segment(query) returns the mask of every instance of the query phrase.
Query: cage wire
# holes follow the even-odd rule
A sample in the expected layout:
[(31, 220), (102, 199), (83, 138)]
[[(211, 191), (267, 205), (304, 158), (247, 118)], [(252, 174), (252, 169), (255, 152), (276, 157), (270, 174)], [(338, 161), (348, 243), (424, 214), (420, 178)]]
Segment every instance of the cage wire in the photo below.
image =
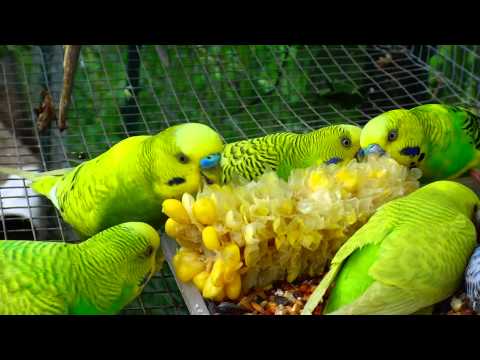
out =
[[(100, 45), (82, 46), (70, 107), (67, 115), (68, 129), (61, 134), (54, 124), (41, 133), (37, 128), (35, 109), (40, 105), (42, 89), (48, 90), (57, 106), (62, 87), (63, 75), (63, 46), (0, 46), (0, 165), (41, 171), (76, 165), (100, 154), (119, 141), (129, 136), (155, 133), (169, 126), (184, 122), (201, 122), (213, 127), (229, 142), (281, 131), (304, 132), (334, 123), (352, 123), (361, 125), (382, 112), (401, 107), (408, 108), (431, 102), (463, 103), (478, 107), (480, 86), (480, 46), (435, 46), (431, 45), (413, 46), (312, 46), (290, 45), (220, 46)], [(32, 192), (22, 178), (0, 176), (0, 239), (52, 240), (77, 242), (78, 238), (48, 201)], [(166, 264), (161, 272), (151, 280), (140, 297), (124, 310), (123, 314), (189, 314), (169, 268)]]

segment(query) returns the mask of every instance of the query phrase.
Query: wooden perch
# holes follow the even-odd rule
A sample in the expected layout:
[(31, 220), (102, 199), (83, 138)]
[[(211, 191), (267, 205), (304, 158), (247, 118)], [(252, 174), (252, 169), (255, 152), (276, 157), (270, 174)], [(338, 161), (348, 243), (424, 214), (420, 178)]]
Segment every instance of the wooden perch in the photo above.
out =
[(58, 127), (61, 132), (67, 128), (66, 119), (66, 114), (70, 101), (71, 94), (73, 89), (73, 85), (75, 73), (78, 62), (80, 51), (80, 45), (65, 45), (64, 62), (64, 71), (63, 86), (59, 106)]

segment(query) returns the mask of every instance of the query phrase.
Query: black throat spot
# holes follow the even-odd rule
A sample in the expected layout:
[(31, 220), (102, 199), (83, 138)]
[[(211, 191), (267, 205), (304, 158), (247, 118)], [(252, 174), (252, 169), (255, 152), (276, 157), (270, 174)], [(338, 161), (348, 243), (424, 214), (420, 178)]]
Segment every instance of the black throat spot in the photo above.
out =
[(186, 180), (184, 178), (180, 177), (174, 177), (168, 181), (168, 185), (170, 186), (179, 185), (186, 182)]

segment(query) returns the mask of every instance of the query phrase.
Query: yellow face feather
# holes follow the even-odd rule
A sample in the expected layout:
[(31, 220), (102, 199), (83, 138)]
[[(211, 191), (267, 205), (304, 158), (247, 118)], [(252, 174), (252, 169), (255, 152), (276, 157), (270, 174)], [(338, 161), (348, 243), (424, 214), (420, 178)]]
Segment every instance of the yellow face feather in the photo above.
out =
[(361, 133), (360, 140), (360, 144), (363, 150), (368, 154), (368, 148), (377, 145), (379, 150), (383, 150), (399, 163), (405, 166), (415, 166), (424, 158), (420, 155), (425, 152), (424, 136), (423, 129), (415, 116), (406, 110), (401, 109), (386, 112), (370, 120), (364, 127)]
[(219, 154), (223, 151), (224, 142), (220, 135), (211, 128), (206, 125), (198, 123), (188, 123), (170, 127), (161, 133), (158, 140), (163, 143), (152, 152), (156, 155), (155, 164), (156, 172), (155, 176), (158, 180), (155, 186), (155, 192), (162, 195), (165, 198), (179, 198), (184, 192), (192, 193), (197, 192), (202, 183), (203, 179), (209, 182), (217, 182), (220, 176), (220, 166), (218, 165), (208, 169), (202, 169), (200, 165), (202, 159), (212, 155)]
[[(335, 125), (319, 129), (318, 131), (323, 132), (321, 140), (321, 152), (315, 163), (317, 165), (325, 163), (336, 163), (340, 161), (347, 163), (355, 157), (360, 148), (360, 138), (362, 129), (358, 126), (344, 124), (340, 125)], [(315, 131), (311, 134), (315, 137)]]
[(360, 141), (361, 133), (362, 129), (358, 126), (350, 125), (344, 124), (346, 125), (338, 125), (346, 134), (350, 141), (350, 145), (346, 146), (345, 142), (343, 137), (341, 135), (340, 141), (342, 146), (340, 147), (342, 154), (342, 159), (353, 159), (356, 155), (360, 148)]

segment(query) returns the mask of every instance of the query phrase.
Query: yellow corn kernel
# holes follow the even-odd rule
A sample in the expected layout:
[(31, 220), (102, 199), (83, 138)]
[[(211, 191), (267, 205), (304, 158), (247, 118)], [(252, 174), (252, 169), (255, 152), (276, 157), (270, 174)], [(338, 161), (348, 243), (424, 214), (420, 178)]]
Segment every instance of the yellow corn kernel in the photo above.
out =
[(260, 257), (260, 253), (259, 252), (260, 250), (258, 245), (246, 245), (244, 249), (244, 257), (245, 263), (247, 267), (253, 267), (258, 261)]
[(235, 214), (233, 210), (228, 210), (225, 216), (225, 222), (224, 220), (225, 225), (234, 231), (236, 231), (240, 230), (241, 226), (241, 224), (240, 219), (235, 219)]
[(191, 240), (187, 238), (183, 235), (185, 234), (178, 234), (181, 236), (177, 236), (175, 239), (176, 242), (183, 248), (187, 248), (192, 250), (198, 248), (198, 244), (194, 242), (190, 241)]
[(387, 171), (385, 169), (382, 169), (378, 170), (374, 170), (370, 171), (369, 176), (370, 177), (376, 178), (380, 178), (386, 175)]
[(219, 295), (223, 291), (223, 287), (221, 286), (215, 286), (212, 282), (212, 275), (208, 276), (205, 282), (204, 287), (202, 292), (202, 296), (207, 299), (213, 299)]
[(287, 239), (290, 245), (295, 248), (299, 248), (300, 246), (299, 240), (300, 236), (301, 235), (300, 230), (295, 229), (287, 233)]
[(231, 300), (235, 300), (239, 298), (241, 291), (241, 287), (242, 283), (241, 282), (241, 278), (240, 274), (236, 273), (232, 281), (225, 286), (225, 290), (227, 297)]
[(282, 234), (275, 237), (275, 246), (278, 251), (286, 241), (286, 235)]
[(165, 230), (166, 234), (174, 239), (177, 237), (179, 230), (180, 230), (181, 224), (180, 224), (171, 218), (168, 218), (165, 224)]
[(281, 215), (287, 216), (293, 214), (294, 208), (294, 206), (291, 200), (286, 200), (284, 201), (283, 201), (279, 209)]
[(162, 207), (162, 212), (174, 220), (178, 223), (185, 224), (190, 224), (191, 222), (187, 212), (180, 201), (175, 199), (168, 199), (163, 202)]
[(230, 262), (239, 263), (241, 260), (240, 250), (238, 246), (234, 243), (229, 243), (223, 248), (222, 253), (223, 257), (226, 262)]
[(203, 229), (202, 234), (202, 241), (206, 248), (212, 251), (221, 249), (220, 248), (220, 243), (217, 232), (215, 228), (211, 226), (208, 226)]
[(242, 263), (240, 262), (236, 263), (233, 263), (226, 265), (223, 277), (224, 281), (224, 284), (228, 284), (232, 282), (235, 276), (235, 275), (242, 266)]
[(205, 225), (211, 225), (215, 222), (217, 218), (217, 214), (216, 207), (212, 199), (204, 197), (197, 200), (194, 204), (192, 210), (193, 214), (197, 220), (201, 223)]
[(242, 265), (241, 262), (240, 248), (234, 243), (228, 243), (222, 251), (222, 255), (225, 262), (224, 279), (224, 283), (230, 283), (233, 279), (237, 270), (241, 268)]
[(199, 291), (203, 291), (207, 278), (211, 275), (207, 271), (203, 271), (193, 277), (193, 282)]
[(329, 182), (327, 178), (323, 175), (317, 172), (313, 172), (310, 176), (308, 181), (308, 185), (312, 191), (316, 191), (318, 189), (322, 187), (326, 187), (327, 186)]
[(245, 241), (247, 245), (253, 245), (258, 243), (258, 239), (257, 239), (254, 237), (255, 233), (255, 225), (253, 224), (249, 224), (245, 226), (244, 231), (244, 235)]
[(350, 191), (354, 190), (357, 185), (358, 182), (356, 176), (350, 172), (344, 169), (341, 169), (335, 176), (337, 181), (341, 182), (344, 188), (348, 191)]
[(350, 225), (354, 224), (357, 220), (357, 217), (354, 211), (352, 211), (346, 215), (346, 219), (345, 219), (347, 224)]
[(212, 268), (211, 274), (210, 276), (210, 280), (214, 286), (223, 286), (224, 284), (224, 277), (223, 277), (225, 269), (225, 262), (223, 259), (219, 258), (215, 262)]
[(223, 286), (217, 296), (216, 296), (212, 299), (216, 302), (222, 302), (225, 297), (225, 292)]
[(176, 268), (176, 274), (179, 279), (183, 282), (188, 282), (192, 280), (194, 276), (195, 276), (205, 270), (205, 263), (201, 261), (197, 260), (189, 259), (181, 259), (185, 261), (180, 261), (178, 268)]
[(291, 283), (292, 282), (297, 278), (300, 272), (301, 269), (300, 258), (296, 256), (294, 258), (290, 260), (290, 265), (287, 270), (287, 281)]
[(179, 267), (182, 260), (182, 256), (183, 256), (182, 252), (179, 251), (174, 255), (173, 260), (173, 264), (176, 272)]

